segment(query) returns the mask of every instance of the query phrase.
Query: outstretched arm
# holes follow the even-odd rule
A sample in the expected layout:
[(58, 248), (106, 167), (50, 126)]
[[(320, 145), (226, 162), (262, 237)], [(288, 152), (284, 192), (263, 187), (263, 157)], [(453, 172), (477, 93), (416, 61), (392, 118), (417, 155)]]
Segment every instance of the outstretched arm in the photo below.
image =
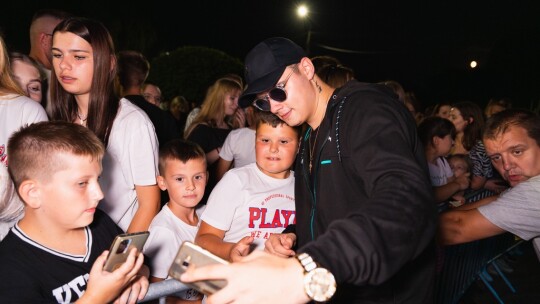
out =
[(451, 245), (469, 242), (497, 235), (506, 232), (488, 220), (476, 209), (462, 211), (456, 210), (449, 211), (441, 214), (439, 220), (439, 228), (438, 232), (439, 242), (443, 245)]
[(216, 228), (208, 224), (204, 221), (202, 221), (199, 229), (195, 238), (195, 243), (200, 246), (206, 249), (220, 257), (226, 260), (230, 260), (230, 255), (235, 243), (224, 242), (223, 239), (225, 235), (225, 231)]

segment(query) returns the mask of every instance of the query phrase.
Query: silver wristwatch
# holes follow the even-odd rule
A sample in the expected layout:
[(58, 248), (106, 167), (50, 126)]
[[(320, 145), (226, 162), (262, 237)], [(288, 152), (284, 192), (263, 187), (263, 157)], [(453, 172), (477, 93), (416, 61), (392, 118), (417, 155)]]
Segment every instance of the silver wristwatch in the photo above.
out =
[(304, 269), (304, 289), (309, 298), (317, 302), (326, 302), (333, 296), (336, 290), (336, 283), (333, 274), (326, 269), (318, 266), (309, 254), (305, 253), (302, 253), (295, 256)]

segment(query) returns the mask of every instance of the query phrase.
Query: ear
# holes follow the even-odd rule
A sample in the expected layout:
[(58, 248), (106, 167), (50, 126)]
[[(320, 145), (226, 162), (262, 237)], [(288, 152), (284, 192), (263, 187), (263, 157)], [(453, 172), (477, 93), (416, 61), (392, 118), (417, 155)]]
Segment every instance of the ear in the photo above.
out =
[(308, 57), (303, 57), (299, 63), (298, 66), (299, 71), (307, 77), (307, 79), (312, 80), (315, 75), (314, 65)]
[(440, 142), (442, 139), (437, 136), (434, 136), (432, 139), (432, 145), (433, 147), (437, 147), (440, 143)]
[(164, 176), (158, 175), (157, 178), (157, 183), (159, 188), (163, 191), (167, 190), (167, 189), (164, 178), (162, 177)]
[(37, 182), (33, 180), (24, 180), (18, 188), (18, 191), (21, 198), (26, 204), (30, 208), (36, 209), (40, 208), (41, 204), (41, 195), (40, 197), (41, 192), (39, 186)]
[(110, 72), (113, 72), (116, 66), (117, 62), (116, 56), (113, 54), (109, 57), (111, 57)]

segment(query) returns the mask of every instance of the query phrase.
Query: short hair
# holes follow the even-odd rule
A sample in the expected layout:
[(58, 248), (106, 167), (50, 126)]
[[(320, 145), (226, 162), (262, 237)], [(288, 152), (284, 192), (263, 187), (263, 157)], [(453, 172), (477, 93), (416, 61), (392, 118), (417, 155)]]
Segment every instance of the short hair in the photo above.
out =
[(316, 74), (322, 79), (322, 81), (331, 86), (337, 88), (341, 87), (350, 80), (354, 78), (354, 72), (351, 68), (344, 66), (340, 64), (329, 64), (320, 68)]
[(35, 32), (43, 30), (42, 28), (44, 24), (38, 24), (37, 20), (44, 18), (47, 18), (59, 20), (63, 20), (73, 16), (71, 13), (62, 10), (56, 9), (39, 9), (34, 13), (32, 18), (31, 20), (30, 31), (30, 35)]
[(33, 179), (46, 180), (65, 167), (61, 157), (57, 157), (59, 153), (69, 153), (80, 156), (89, 156), (101, 162), (106, 149), (102, 143), (92, 131), (81, 125), (62, 121), (44, 121), (25, 126), (13, 133), (8, 142), (8, 169), (17, 189), (24, 180)]
[(160, 147), (159, 154), (159, 170), (161, 175), (165, 172), (166, 162), (169, 160), (177, 160), (185, 163), (190, 160), (199, 159), (203, 159), (206, 165), (206, 155), (202, 148), (196, 143), (192, 141), (181, 139), (174, 139), (169, 141)]
[(455, 127), (453, 123), (447, 119), (435, 116), (430, 116), (432, 117), (427, 117), (419, 124), (417, 129), (418, 135), (425, 148), (426, 147), (432, 144), (433, 137), (437, 137), (442, 138), (448, 135), (450, 135), (452, 139), (455, 139), (456, 133)]
[(537, 144), (540, 148), (540, 118), (538, 115), (531, 111), (523, 109), (508, 109), (492, 115), (487, 121), (483, 135), (483, 139), (493, 140), (498, 136), (507, 132), (513, 125), (525, 129), (529, 137), (536, 141)]
[(276, 115), (270, 112), (263, 111), (259, 111), (257, 114), (257, 120), (256, 129), (258, 129), (261, 125), (266, 124), (271, 126), (275, 128), (280, 125), (286, 125), (290, 127), (296, 132), (298, 137), (300, 137), (302, 128), (300, 127), (302, 126), (290, 126), (288, 125)]
[(143, 54), (139, 52), (130, 50), (119, 51), (117, 58), (117, 74), (120, 84), (124, 89), (134, 87), (140, 88), (144, 83), (149, 73), (150, 68), (150, 64)]

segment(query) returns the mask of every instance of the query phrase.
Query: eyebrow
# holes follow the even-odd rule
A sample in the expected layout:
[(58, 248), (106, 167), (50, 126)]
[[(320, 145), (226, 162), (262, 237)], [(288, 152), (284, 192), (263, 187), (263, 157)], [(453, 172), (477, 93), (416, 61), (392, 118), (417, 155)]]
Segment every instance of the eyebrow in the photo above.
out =
[[(72, 53), (81, 52), (89, 54), (92, 52), (88, 50), (71, 49), (66, 52), (68, 53)], [(57, 50), (55, 51), (64, 52), (58, 48), (54, 47), (52, 47), (52, 50)]]

